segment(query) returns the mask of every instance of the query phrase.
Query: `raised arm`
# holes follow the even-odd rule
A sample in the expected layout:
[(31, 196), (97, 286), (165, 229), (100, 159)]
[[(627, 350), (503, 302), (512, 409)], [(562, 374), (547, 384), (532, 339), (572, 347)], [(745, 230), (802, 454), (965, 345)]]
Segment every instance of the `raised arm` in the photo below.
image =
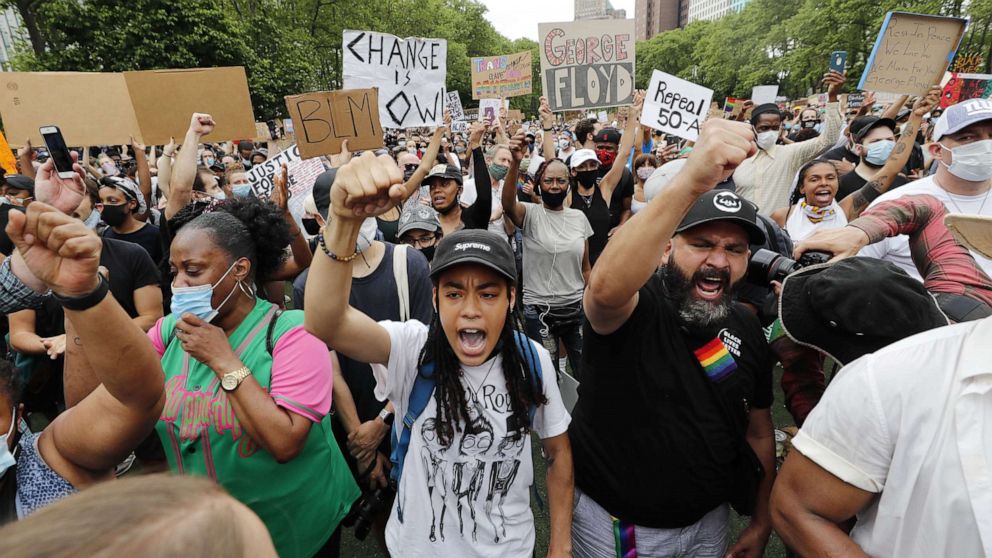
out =
[(525, 206), (518, 202), (516, 187), (509, 187), (516, 184), (520, 165), (523, 158), (525, 135), (524, 129), (520, 128), (510, 141), (509, 146), (512, 157), (501, 194), (501, 201), (504, 214), (509, 217), (515, 226), (522, 227), (525, 215)]
[(164, 377), (158, 356), (144, 334), (105, 289), (105, 281), (96, 275), (102, 246), (100, 239), (80, 222), (43, 203), (37, 202), (29, 207), (26, 214), (11, 215), (8, 232), (31, 271), (59, 296), (78, 299), (103, 290), (103, 297), (94, 305), (78, 310), (65, 307), (65, 314), (75, 331), (84, 355), (102, 384), (74, 407), (63, 413), (44, 431), (39, 442), (40, 454), (54, 470), (78, 487), (103, 477), (151, 432), (164, 404)]
[(170, 219), (181, 209), (191, 201), (193, 184), (197, 170), (197, 160), (198, 146), (202, 137), (212, 132), (215, 124), (212, 118), (209, 114), (194, 113), (191, 118), (191, 122), (178, 156), (175, 161), (170, 184), (170, 189), (165, 215), (166, 219)]
[(845, 75), (832, 70), (824, 76), (823, 83), (828, 86), (828, 103), (823, 121), (823, 128), (817, 137), (807, 141), (797, 142), (783, 147), (792, 157), (792, 163), (794, 167), (794, 172), (798, 172), (801, 166), (834, 146), (838, 139), (844, 121), (839, 109), (838, 95), (846, 80)]
[(492, 210), (493, 199), (492, 192), (492, 181), (481, 145), (481, 139), (486, 127), (485, 123), (476, 122), (472, 124), (469, 145), (472, 155), (473, 173), (477, 194), (476, 199), (471, 206), (462, 210), (462, 220), (467, 228), (478, 229), (487, 229)]
[(600, 182), (599, 186), (603, 196), (609, 205), (613, 192), (623, 176), (627, 158), (630, 154), (636, 140), (637, 132), (644, 100), (644, 91), (636, 91), (634, 97), (634, 101), (630, 109), (626, 127), (618, 147), (616, 160), (611, 168)]
[(541, 95), (539, 112), (542, 125), (543, 135), (542, 149), (544, 160), (553, 160), (556, 156), (555, 148), (556, 144), (553, 133), (554, 121), (554, 116), (551, 110), (547, 97)]
[(303, 236), (295, 219), (288, 207), (289, 196), (288, 187), (288, 166), (283, 162), (280, 172), (275, 173), (271, 199), (283, 212), (283, 216), (289, 226), (292, 238), (290, 246), (291, 258), (287, 259), (277, 272), (275, 276), (263, 278), (265, 280), (289, 280), (294, 278), (311, 265), (313, 256), (309, 243)]
[(446, 111), (445, 116), (446, 126), (440, 127), (436, 129), (419, 165), (411, 177), (403, 186), (406, 191), (413, 192), (418, 188), (429, 173), (431, 168), (436, 164), (438, 154), (440, 150), (441, 141), (447, 129), (447, 124), (450, 119), (450, 115)]
[(617, 330), (632, 314), (637, 304), (639, 290), (655, 271), (677, 226), (697, 198), (727, 178), (740, 163), (757, 151), (752, 127), (748, 124), (723, 120), (706, 121), (685, 167), (661, 193), (617, 231), (593, 268), (584, 296), (584, 309), (590, 324), (596, 332), (605, 335)]
[(855, 219), (867, 208), (869, 204), (881, 195), (889, 190), (898, 174), (904, 167), (911, 155), (917, 132), (922, 124), (924, 115), (930, 112), (939, 102), (942, 91), (939, 86), (932, 86), (926, 95), (916, 100), (908, 123), (882, 168), (861, 188), (839, 202), (849, 221)]
[(33, 164), (33, 156), (34, 150), (29, 138), (25, 142), (24, 147), (18, 149), (18, 161), (20, 165), (20, 173), (25, 176), (34, 179), (36, 174)]
[(899, 112), (905, 105), (909, 98), (909, 95), (902, 95), (894, 102), (888, 105), (880, 116), (880, 118), (888, 118), (896, 121)]
[(349, 304), (352, 281), (352, 261), (357, 257), (356, 244), (361, 225), (365, 218), (382, 214), (391, 207), (401, 203), (413, 191), (404, 188), (401, 172), (392, 158), (387, 155), (376, 157), (370, 150), (339, 168), (331, 191), (331, 215), (319, 241), (319, 247), (309, 273), (305, 294), (305, 326), (308, 331), (322, 340), (333, 350), (360, 362), (388, 364), (390, 349), (390, 338), (385, 329), (372, 319)]
[(148, 159), (145, 152), (145, 145), (134, 141), (132, 136), (130, 145), (136, 164), (138, 183), (141, 193), (145, 199), (146, 211), (146, 215), (150, 215), (152, 206), (152, 179)]

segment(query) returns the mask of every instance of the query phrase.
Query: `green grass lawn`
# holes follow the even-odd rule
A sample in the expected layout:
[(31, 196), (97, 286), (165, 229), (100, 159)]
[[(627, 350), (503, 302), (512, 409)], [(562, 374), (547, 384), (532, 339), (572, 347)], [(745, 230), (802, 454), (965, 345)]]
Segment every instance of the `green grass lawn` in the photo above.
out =
[[(341, 557), (346, 558), (384, 558), (384, 554), (380, 551), (371, 534), (365, 542), (355, 539), (351, 530), (346, 530), (342, 538), (342, 548)], [(784, 398), (780, 386), (781, 368), (776, 366), (774, 378), (775, 400), (772, 410), (773, 418), (777, 428), (795, 424), (783, 405)], [(546, 556), (549, 534), (549, 517), (546, 509), (542, 511), (532, 504), (535, 519), (536, 531), (536, 557)], [(764, 555), (771, 558), (784, 558), (786, 554), (781, 540), (773, 533)], [(546, 495), (544, 462), (539, 458), (539, 450), (535, 448), (535, 478), (542, 495)], [(747, 518), (743, 518), (731, 512), (731, 522), (732, 540), (736, 540), (736, 534), (747, 525)]]

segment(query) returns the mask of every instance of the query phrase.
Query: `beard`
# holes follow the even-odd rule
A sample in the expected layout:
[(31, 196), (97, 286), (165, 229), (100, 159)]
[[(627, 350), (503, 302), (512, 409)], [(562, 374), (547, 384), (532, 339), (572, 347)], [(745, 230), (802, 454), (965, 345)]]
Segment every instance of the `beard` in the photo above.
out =
[[(693, 335), (714, 336), (720, 327), (729, 316), (733, 302), (733, 287), (729, 272), (725, 270), (701, 269), (688, 278), (677, 265), (669, 261), (660, 271), (669, 299), (676, 308), (680, 325)], [(723, 284), (723, 289), (718, 299), (710, 301), (698, 298), (693, 293), (699, 280), (704, 278), (719, 279)]]

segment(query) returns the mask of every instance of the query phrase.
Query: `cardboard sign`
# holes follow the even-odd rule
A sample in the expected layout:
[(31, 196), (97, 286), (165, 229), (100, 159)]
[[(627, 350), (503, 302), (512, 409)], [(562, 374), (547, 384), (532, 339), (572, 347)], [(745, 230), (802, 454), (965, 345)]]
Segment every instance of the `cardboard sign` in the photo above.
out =
[(858, 93), (847, 94), (847, 107), (853, 109), (860, 108), (863, 106), (865, 97), (864, 94)]
[(711, 102), (713, 91), (706, 88), (654, 69), (649, 87), (646, 92), (640, 124), (692, 141), (697, 139), (702, 124), (705, 119)]
[(498, 118), (501, 104), (499, 99), (481, 99), (478, 111), (478, 121), (484, 121), (488, 120), (495, 123)]
[(634, 92), (635, 64), (635, 20), (595, 20), (586, 21), (539, 24), (539, 40), (541, 56), (541, 74), (544, 95), (548, 98), (552, 111), (560, 111), (612, 107), (631, 104)]
[(768, 103), (774, 103), (778, 94), (778, 85), (764, 85), (752, 87), (751, 100), (755, 106)]
[(296, 145), (293, 145), (263, 163), (252, 167), (247, 176), (255, 196), (264, 200), (270, 199), (274, 183), (275, 172), (281, 172), (282, 163), (287, 163), (288, 179), (288, 189), (291, 195), (288, 203), (290, 211), (298, 221), (298, 225), (303, 226), (299, 221), (303, 215), (303, 204), (306, 198), (312, 191), (315, 180), (325, 170), (323, 165), (319, 159), (303, 159)]
[(507, 111), (507, 121), (513, 121), (522, 122), (524, 118), (522, 111), (514, 109)]
[(7, 141), (3, 134), (0, 132), (0, 165), (8, 175), (13, 174), (17, 174), (16, 158)]
[(888, 12), (882, 26), (858, 86), (862, 90), (914, 95), (924, 95), (930, 86), (938, 83), (954, 56), (967, 25), (966, 19), (898, 12)]
[(498, 56), (471, 58), (472, 98), (477, 100), (487, 98), (502, 98), (532, 94), (532, 72), (531, 51), (526, 51), (515, 54)]
[(944, 108), (963, 101), (977, 98), (988, 99), (992, 98), (992, 74), (974, 74), (952, 73), (943, 89), (940, 106)]
[(294, 122), (300, 127), (296, 134), (298, 150), (304, 159), (341, 152), (342, 140), (348, 140), (351, 152), (384, 147), (383, 133), (380, 123), (377, 89), (359, 89), (327, 92), (315, 92), (285, 97), (287, 109)]
[(416, 38), (401, 39), (395, 36), (371, 31), (354, 31), (344, 30), (343, 35), (343, 68), (345, 89), (379, 88), (379, 113), (382, 128), (403, 128), (441, 125), (443, 121), (443, 109), (445, 97), (446, 59), (447, 44), (445, 40)]
[(445, 110), (447, 110), (451, 117), (452, 121), (465, 120), (465, 113), (461, 103), (459, 93), (456, 91), (448, 91), (446, 94)]
[(206, 143), (255, 137), (255, 122), (244, 67), (217, 68), (108, 73), (64, 72), (0, 72), (0, 110), (7, 135), (14, 146), (21, 147), (28, 138), (35, 145), (43, 145), (38, 128), (47, 125), (59, 125), (69, 146), (119, 145), (128, 143), (132, 137), (145, 144), (167, 144), (172, 136), (180, 141), (188, 128), (192, 113), (199, 112), (211, 114), (217, 124), (213, 133), (203, 138)]
[(267, 142), (272, 140), (271, 133), (267, 124), (263, 122), (255, 122), (256, 133), (254, 141), (259, 142)]

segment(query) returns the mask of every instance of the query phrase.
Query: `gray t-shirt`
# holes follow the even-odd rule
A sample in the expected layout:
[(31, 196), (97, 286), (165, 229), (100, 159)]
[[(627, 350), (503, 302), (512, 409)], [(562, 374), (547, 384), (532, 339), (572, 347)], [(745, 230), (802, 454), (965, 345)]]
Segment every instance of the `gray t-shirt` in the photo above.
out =
[(584, 288), (584, 279), (582, 273), (583, 258), (587, 239), (594, 234), (586, 215), (575, 209), (567, 208), (557, 211), (549, 211), (541, 205), (524, 202), (525, 214), (522, 230), (523, 240), (523, 303), (558, 307), (581, 301)]

